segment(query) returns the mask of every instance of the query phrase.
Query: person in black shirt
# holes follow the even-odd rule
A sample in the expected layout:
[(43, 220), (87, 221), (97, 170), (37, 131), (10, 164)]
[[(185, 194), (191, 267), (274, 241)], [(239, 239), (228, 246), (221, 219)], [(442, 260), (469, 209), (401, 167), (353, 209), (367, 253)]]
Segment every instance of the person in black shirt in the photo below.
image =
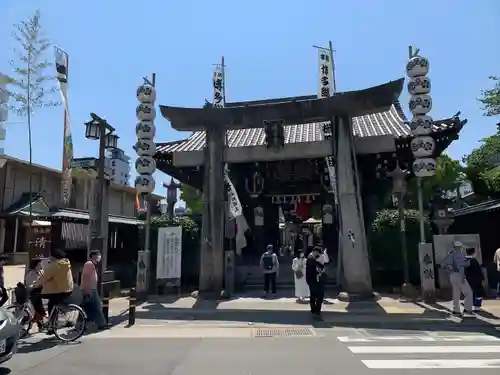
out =
[(306, 264), (306, 281), (309, 287), (310, 293), (310, 308), (311, 314), (316, 317), (320, 318), (324, 295), (324, 280), (326, 276), (325, 273), (325, 267), (323, 263), (318, 261), (322, 254), (322, 250), (318, 247), (314, 247), (307, 259)]
[(476, 258), (475, 248), (466, 248), (467, 259), (469, 259), (469, 265), (465, 269), (465, 273), (466, 279), (472, 290), (473, 294), (473, 310), (480, 310), (482, 304), (482, 300), (485, 294), (484, 286), (483, 285), (484, 277), (481, 266)]

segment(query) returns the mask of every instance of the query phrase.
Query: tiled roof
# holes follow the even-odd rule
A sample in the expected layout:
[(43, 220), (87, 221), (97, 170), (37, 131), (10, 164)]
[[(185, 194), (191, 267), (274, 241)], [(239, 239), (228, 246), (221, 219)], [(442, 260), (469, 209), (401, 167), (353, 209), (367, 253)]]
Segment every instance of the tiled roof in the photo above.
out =
[[(406, 123), (406, 118), (398, 101), (397, 102), (387, 111), (353, 118), (353, 134), (357, 137), (367, 137), (389, 135), (396, 137), (403, 137), (411, 135), (410, 129)], [(324, 139), (322, 131), (323, 125), (328, 122), (311, 123), (294, 125), (287, 125), (284, 127), (285, 137), (285, 143), (289, 144), (294, 143), (322, 141)], [(229, 147), (237, 147), (260, 146), (265, 145), (265, 135), (264, 128), (254, 128), (248, 129), (228, 130), (228, 143)], [(205, 131), (196, 131), (189, 138), (178, 141), (157, 144), (157, 152), (162, 153), (167, 153), (181, 151), (199, 151), (203, 149), (205, 145)]]

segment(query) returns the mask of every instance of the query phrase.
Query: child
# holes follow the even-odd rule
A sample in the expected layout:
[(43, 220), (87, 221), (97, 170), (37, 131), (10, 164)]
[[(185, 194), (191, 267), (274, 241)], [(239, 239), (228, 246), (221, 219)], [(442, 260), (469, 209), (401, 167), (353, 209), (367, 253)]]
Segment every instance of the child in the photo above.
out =
[(473, 310), (476, 311), (480, 310), (482, 304), (482, 300), (485, 293), (483, 284), (484, 276), (480, 265), (476, 258), (475, 248), (466, 248), (466, 255), (469, 260), (469, 265), (465, 269), (465, 273), (466, 279), (471, 288), (473, 292)]

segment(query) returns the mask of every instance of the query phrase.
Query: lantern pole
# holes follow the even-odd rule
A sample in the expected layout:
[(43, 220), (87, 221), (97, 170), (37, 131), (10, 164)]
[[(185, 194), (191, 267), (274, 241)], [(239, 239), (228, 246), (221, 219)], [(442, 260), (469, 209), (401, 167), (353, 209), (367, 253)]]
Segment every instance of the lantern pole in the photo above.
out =
[[(424, 212), (423, 207), (423, 181), (422, 177), (417, 177), (417, 197), (418, 203), (419, 221), (420, 243), (426, 243), (425, 232)], [(417, 47), (414, 52), (412, 45), (408, 46), (409, 60), (420, 52), (420, 51)]]
[[(146, 196), (146, 211), (145, 232), (145, 241), (144, 250), (149, 252), (150, 250), (151, 234), (151, 211), (152, 193), (148, 193)], [(152, 72), (151, 86), (155, 87), (156, 81), (156, 74)]]

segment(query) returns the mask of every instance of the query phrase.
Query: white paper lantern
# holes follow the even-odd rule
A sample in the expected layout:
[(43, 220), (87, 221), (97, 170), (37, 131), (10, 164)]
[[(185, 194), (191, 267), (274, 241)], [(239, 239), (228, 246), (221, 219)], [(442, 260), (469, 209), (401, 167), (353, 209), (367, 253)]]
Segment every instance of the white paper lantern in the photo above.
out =
[(436, 172), (437, 164), (436, 160), (432, 158), (421, 158), (423, 159), (418, 159), (413, 162), (413, 168), (414, 174), (418, 177), (430, 177), (434, 176)]
[(156, 115), (156, 111), (154, 105), (150, 103), (142, 103), (137, 106), (136, 111), (136, 115), (138, 120), (143, 121), (152, 121), (155, 119)]
[(420, 158), (432, 156), (434, 152), (435, 148), (435, 142), (433, 138), (429, 136), (418, 136), (412, 139), (410, 144), (412, 153), (416, 158)]
[(412, 118), (412, 119), (409, 124), (411, 130), (414, 135), (426, 135), (431, 133), (434, 123), (432, 117), (425, 115), (417, 115)]
[(150, 175), (138, 175), (135, 180), (135, 186), (136, 190), (140, 193), (151, 193), (154, 191), (155, 187), (155, 182), (154, 178)]
[(154, 103), (156, 99), (156, 91), (154, 87), (150, 85), (146, 84), (139, 86), (137, 90), (137, 99), (142, 103)]
[(156, 168), (156, 164), (155, 159), (149, 156), (141, 156), (136, 159), (135, 166), (137, 173), (142, 175), (144, 174), (151, 175), (155, 172)]
[(414, 77), (410, 79), (407, 85), (408, 91), (410, 95), (414, 95), (427, 94), (430, 92), (431, 88), (431, 82), (429, 77), (425, 76), (420, 76), (418, 77)]
[(136, 132), (138, 139), (153, 139), (155, 135), (156, 131), (156, 127), (152, 121), (140, 121), (136, 126)]
[(156, 146), (153, 140), (148, 139), (144, 139), (142, 140), (137, 140), (135, 147), (137, 155), (140, 156), (152, 156), (155, 154), (156, 150)]
[(427, 58), (420, 56), (416, 56), (408, 60), (406, 67), (406, 70), (408, 77), (412, 78), (414, 77), (427, 75), (429, 71), (429, 62)]
[(432, 98), (428, 95), (414, 95), (416, 96), (411, 96), (409, 102), (409, 108), (412, 114), (415, 115), (424, 115), (428, 113), (432, 108)]

